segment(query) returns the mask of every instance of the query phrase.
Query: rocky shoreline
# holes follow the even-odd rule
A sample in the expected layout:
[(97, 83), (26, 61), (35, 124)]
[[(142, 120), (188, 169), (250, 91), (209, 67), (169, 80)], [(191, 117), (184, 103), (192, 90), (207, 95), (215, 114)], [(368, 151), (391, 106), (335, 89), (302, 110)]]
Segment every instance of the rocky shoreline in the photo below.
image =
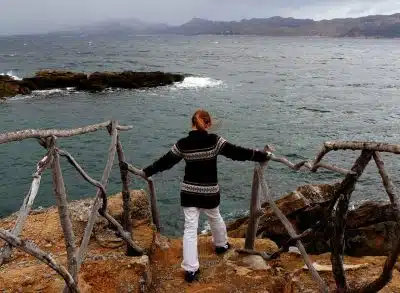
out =
[[(79, 286), (82, 292), (110, 293), (125, 292), (164, 292), (168, 293), (183, 292), (248, 292), (293, 293), (318, 292), (318, 286), (313, 280), (300, 255), (291, 249), (274, 260), (266, 261), (260, 256), (240, 254), (236, 250), (244, 247), (244, 240), (247, 218), (240, 219), (230, 225), (230, 242), (233, 248), (223, 256), (219, 256), (214, 253), (211, 236), (199, 235), (199, 254), (201, 270), (200, 280), (192, 284), (185, 283), (180, 265), (182, 254), (182, 238), (170, 239), (155, 232), (151, 224), (148, 195), (143, 191), (131, 191), (133, 239), (138, 245), (146, 250), (148, 255), (137, 257), (126, 257), (124, 243), (109, 226), (107, 221), (101, 218), (96, 221), (87, 256), (79, 275)], [(64, 282), (54, 271), (25, 253), (14, 248), (12, 261), (0, 266), (0, 287), (7, 292), (62, 292)], [(21, 238), (31, 240), (45, 251), (50, 252), (57, 262), (66, 266), (65, 244), (56, 206), (45, 209), (30, 212)], [(304, 185), (276, 202), (299, 231), (316, 219), (311, 211), (326, 204), (336, 185)], [(352, 287), (372, 281), (379, 276), (386, 258), (385, 256), (365, 256), (360, 257), (344, 256), (346, 275)], [(357, 227), (359, 223), (363, 223), (359, 231), (364, 231), (366, 227), (388, 222), (390, 218), (390, 211), (382, 205), (377, 210), (374, 202), (370, 202), (350, 212), (348, 224), (352, 227)], [(91, 199), (69, 202), (69, 208), (77, 245), (80, 243), (87, 220), (88, 212), (91, 208)], [(314, 266), (333, 292), (336, 288), (332, 273), (332, 268), (329, 253), (310, 255)], [(260, 224), (260, 236), (269, 236), (279, 242), (279, 238), (273, 234), (283, 236), (280, 225), (266, 204), (265, 212)], [(118, 221), (122, 221), (122, 194), (109, 197), (108, 210)], [(278, 249), (277, 244), (267, 238), (259, 239), (255, 242), (255, 250), (272, 253)], [(396, 267), (392, 280), (380, 293), (400, 292), (400, 268)], [(0, 228), (11, 229), (16, 219), (16, 214), (0, 220)], [(370, 233), (367, 238), (373, 241), (375, 236), (376, 243), (390, 242), (384, 234)], [(361, 242), (365, 246), (362, 254), (367, 255), (369, 243)], [(4, 244), (0, 239), (0, 247)]]
[(45, 70), (37, 72), (33, 77), (24, 78), (21, 80), (17, 80), (10, 76), (6, 75), (0, 75), (0, 100), (19, 95), (28, 95), (37, 90), (43, 90), (71, 88), (81, 91), (96, 92), (104, 90), (107, 88), (117, 88), (130, 89), (149, 88), (170, 85), (176, 82), (180, 82), (184, 80), (184, 75), (171, 73), (158, 72), (136, 72), (132, 71), (114, 72), (95, 72), (90, 74), (55, 70)]

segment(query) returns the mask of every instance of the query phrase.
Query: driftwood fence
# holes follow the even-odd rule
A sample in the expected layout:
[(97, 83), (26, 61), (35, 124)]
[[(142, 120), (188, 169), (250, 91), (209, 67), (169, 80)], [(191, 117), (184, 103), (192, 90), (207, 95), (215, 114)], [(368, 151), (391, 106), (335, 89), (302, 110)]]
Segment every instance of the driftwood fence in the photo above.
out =
[[(118, 131), (130, 130), (132, 127), (119, 125), (116, 120), (69, 130), (26, 130), (8, 133), (0, 134), (0, 144), (32, 138), (38, 139), (39, 144), (47, 150), (45, 156), (38, 162), (36, 171), (33, 175), (31, 187), (22, 204), (15, 224), (11, 232), (0, 228), (0, 239), (6, 240), (6, 245), (0, 249), (0, 265), (11, 260), (12, 247), (18, 248), (37, 258), (51, 267), (65, 280), (66, 285), (65, 292), (79, 292), (78, 281), (78, 276), (81, 265), (84, 261), (92, 231), (98, 214), (104, 217), (118, 230), (120, 237), (124, 239), (127, 245), (127, 255), (134, 256), (142, 255), (146, 252), (136, 245), (132, 239), (131, 208), (129, 186), (128, 169)], [(47, 253), (30, 241), (25, 241), (19, 238), (38, 191), (42, 174), (48, 168), (52, 168), (53, 188), (56, 199), (67, 252), (67, 262), (68, 270), (59, 264)], [(108, 159), (100, 182), (90, 177), (67, 151), (60, 149), (57, 143), (58, 138), (75, 136), (100, 130), (106, 129), (111, 137), (111, 141), (108, 152)], [(94, 199), (82, 240), (79, 248), (76, 247), (75, 236), (72, 227), (60, 161), (60, 157), (65, 157), (68, 161), (87, 182), (95, 186), (98, 190)], [(114, 161), (117, 152), (120, 169), (122, 185), (123, 207), (123, 227), (107, 212), (107, 200), (106, 187)], [(159, 232), (160, 229), (154, 184), (150, 179), (146, 179), (148, 183), (152, 206), (152, 214), (153, 222)], [(139, 170), (132, 167), (130, 169), (140, 174)]]
[[(318, 285), (321, 292), (329, 292), (328, 287), (313, 266), (300, 240), (311, 236), (318, 230), (327, 229), (332, 249), (331, 257), (332, 269), (336, 285), (336, 292), (367, 293), (378, 292), (390, 282), (394, 266), (400, 252), (400, 220), (399, 197), (391, 180), (384, 167), (380, 152), (386, 152), (400, 155), (400, 145), (374, 142), (347, 141), (325, 142), (322, 149), (313, 162), (305, 161), (295, 164), (284, 158), (277, 157), (270, 152), (270, 160), (282, 163), (292, 169), (298, 171), (303, 167), (315, 173), (319, 168), (323, 168), (346, 175), (335, 192), (332, 203), (324, 217), (311, 228), (298, 235), (286, 217), (279, 209), (273, 200), (264, 179), (264, 170), (268, 163), (262, 165), (257, 163), (254, 170), (250, 211), (250, 219), (246, 235), (245, 248), (238, 251), (242, 253), (261, 255), (267, 261), (277, 257), (295, 243), (303, 257), (304, 261)], [(368, 164), (373, 159), (377, 167), (394, 212), (396, 221), (397, 237), (393, 250), (389, 253), (381, 274), (374, 282), (359, 287), (351, 286), (347, 281), (343, 265), (344, 237), (348, 209), (351, 196), (357, 182)], [(254, 244), (259, 219), (263, 214), (260, 199), (260, 191), (284, 226), (291, 238), (277, 251), (271, 255), (264, 252), (254, 251)], [(358, 150), (362, 152), (349, 171), (348, 170), (320, 162), (328, 152), (337, 150)], [(266, 151), (271, 150), (266, 145)]]
[[(71, 130), (26, 130), (0, 134), (0, 144), (31, 138), (36, 138), (47, 151), (46, 155), (38, 162), (30, 190), (25, 198), (14, 227), (11, 231), (0, 229), (0, 238), (7, 242), (0, 252), (0, 265), (10, 260), (13, 246), (30, 254), (50, 266), (65, 280), (66, 285), (65, 292), (79, 292), (78, 281), (79, 270), (84, 260), (97, 215), (101, 215), (114, 225), (127, 245), (127, 256), (141, 255), (147, 253), (132, 241), (132, 224), (130, 218), (129, 172), (141, 177), (148, 182), (153, 223), (159, 232), (160, 224), (154, 182), (145, 176), (141, 170), (125, 162), (124, 152), (119, 137), (119, 131), (128, 130), (132, 127), (119, 125), (117, 121), (109, 121), (102, 123)], [(314, 161), (305, 161), (295, 164), (284, 158), (269, 153), (269, 160), (281, 163), (296, 171), (305, 168), (313, 172), (323, 168), (346, 175), (334, 195), (334, 199), (325, 216), (311, 228), (298, 235), (286, 217), (279, 209), (273, 200), (264, 179), (264, 170), (269, 163), (255, 165), (251, 196), (250, 217), (244, 249), (237, 250), (242, 253), (261, 255), (266, 261), (276, 258), (290, 246), (295, 243), (303, 257), (304, 261), (322, 292), (329, 292), (328, 287), (314, 267), (300, 239), (311, 236), (319, 229), (329, 229), (332, 249), (331, 259), (336, 286), (336, 292), (376, 292), (383, 288), (391, 279), (393, 269), (400, 251), (400, 221), (399, 198), (385, 169), (380, 152), (400, 154), (400, 145), (370, 142), (345, 142), (326, 142)], [(343, 266), (344, 236), (346, 219), (350, 198), (357, 182), (371, 159), (375, 161), (396, 217), (398, 236), (395, 247), (386, 259), (381, 276), (370, 284), (355, 288), (348, 284)], [(30, 241), (24, 241), (19, 237), (38, 190), (42, 173), (48, 168), (52, 168), (54, 191), (56, 198), (67, 251), (68, 269), (65, 268), (54, 260), (51, 255), (43, 251)], [(59, 148), (56, 143), (58, 138), (79, 135), (106, 128), (111, 138), (107, 163), (100, 182), (91, 178), (68, 152)], [(67, 199), (59, 157), (65, 157), (68, 161), (86, 181), (95, 186), (98, 190), (91, 209), (83, 238), (79, 248), (75, 247), (75, 239), (69, 214)], [(285, 227), (291, 239), (271, 255), (253, 250), (259, 218), (263, 213), (260, 194), (266, 199), (276, 215)], [(114, 161), (117, 152), (121, 176), (124, 215), (122, 227), (107, 211), (107, 201), (106, 186)], [(322, 163), (322, 158), (331, 150), (360, 150), (361, 154), (350, 170)], [(271, 151), (267, 145), (265, 151)]]

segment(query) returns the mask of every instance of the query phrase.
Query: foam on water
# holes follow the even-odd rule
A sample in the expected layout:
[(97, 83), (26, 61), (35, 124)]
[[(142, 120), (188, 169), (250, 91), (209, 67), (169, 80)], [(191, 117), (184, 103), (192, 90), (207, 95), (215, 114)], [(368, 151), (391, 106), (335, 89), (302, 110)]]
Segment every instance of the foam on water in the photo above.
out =
[(190, 77), (185, 77), (185, 79), (181, 82), (175, 84), (173, 88), (182, 89), (192, 89), (207, 88), (218, 87), (224, 85), (223, 81), (214, 79), (207, 77), (202, 77), (188, 76)]
[(61, 89), (39, 90), (34, 91), (29, 95), (18, 95), (9, 99), (11, 101), (24, 100), (37, 97), (46, 97), (54, 95), (67, 95), (75, 91), (73, 87), (67, 87), (69, 88)]
[(21, 80), (23, 79), (15, 75), (14, 74), (12, 71), (8, 71), (7, 73), (0, 73), (1, 76), (3, 76), (7, 75), (11, 77), (15, 80)]

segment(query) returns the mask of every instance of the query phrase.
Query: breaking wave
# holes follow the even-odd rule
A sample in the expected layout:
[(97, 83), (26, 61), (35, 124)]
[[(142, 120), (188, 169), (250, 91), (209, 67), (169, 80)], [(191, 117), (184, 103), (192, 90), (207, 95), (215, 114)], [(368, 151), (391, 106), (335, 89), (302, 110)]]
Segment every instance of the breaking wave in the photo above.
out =
[(173, 88), (182, 89), (192, 89), (207, 88), (218, 87), (224, 85), (224, 82), (220, 80), (213, 79), (208, 77), (202, 77), (188, 76), (190, 77), (185, 77), (185, 79), (181, 82), (175, 84)]
[(33, 98), (39, 98), (48, 97), (56, 95), (67, 95), (75, 91), (76, 90), (72, 87), (68, 87), (70, 88), (60, 89), (40, 90), (38, 90), (32, 91), (32, 93), (28, 95), (18, 95), (9, 99), (9, 101), (23, 100)]
[(7, 75), (11, 77), (15, 80), (21, 80), (23, 79), (15, 75), (12, 71), (8, 71), (7, 73), (0, 73), (1, 76), (3, 76)]

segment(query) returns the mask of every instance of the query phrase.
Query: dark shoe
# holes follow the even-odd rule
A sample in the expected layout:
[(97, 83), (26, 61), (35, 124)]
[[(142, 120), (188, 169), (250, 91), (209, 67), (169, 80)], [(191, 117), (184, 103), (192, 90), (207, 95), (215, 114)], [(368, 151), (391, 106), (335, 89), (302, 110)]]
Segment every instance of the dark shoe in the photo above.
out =
[(186, 271), (185, 272), (185, 280), (189, 283), (193, 282), (194, 280), (198, 280), (199, 278), (200, 271), (198, 268), (198, 270), (194, 272)]
[(217, 247), (216, 246), (215, 251), (218, 254), (226, 253), (225, 252), (230, 249), (231, 245), (228, 243), (223, 246)]

